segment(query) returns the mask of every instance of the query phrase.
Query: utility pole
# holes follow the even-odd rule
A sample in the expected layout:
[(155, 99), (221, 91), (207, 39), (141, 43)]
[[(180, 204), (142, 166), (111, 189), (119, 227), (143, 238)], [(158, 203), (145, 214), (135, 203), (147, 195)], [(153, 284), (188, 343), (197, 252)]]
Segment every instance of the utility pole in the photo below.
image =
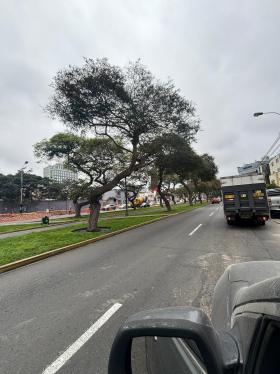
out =
[(24, 165), (20, 170), (20, 210), (19, 208), (20, 213), (23, 213), (23, 171), (28, 163), (28, 161), (25, 161)]
[[(279, 132), (278, 136), (269, 149), (263, 157), (261, 161), (261, 170), (264, 176), (265, 176), (265, 180), (267, 184), (270, 182), (270, 177), (269, 179), (270, 174), (269, 161), (275, 151), (278, 150), (279, 146), (279, 144), (275, 149), (275, 147), (280, 139), (280, 134)], [(272, 114), (280, 116), (280, 113), (278, 112), (256, 112), (252, 115), (255, 117), (258, 117), (263, 115)], [(271, 154), (271, 155), (268, 154), (272, 153)]]
[(127, 186), (127, 180), (125, 176), (125, 215), (128, 216), (128, 201)]

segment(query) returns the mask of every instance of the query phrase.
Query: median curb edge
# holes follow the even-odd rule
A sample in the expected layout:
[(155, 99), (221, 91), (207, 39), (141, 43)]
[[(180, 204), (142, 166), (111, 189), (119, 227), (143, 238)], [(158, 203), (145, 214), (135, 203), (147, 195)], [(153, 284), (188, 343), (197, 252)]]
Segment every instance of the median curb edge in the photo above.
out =
[(95, 238), (85, 240), (72, 244), (55, 249), (33, 256), (29, 257), (6, 264), (0, 266), (0, 274), (16, 269), (47, 258), (52, 257), (65, 252), (82, 247), (86, 245), (94, 243), (114, 236), (137, 228), (169, 218), (175, 216), (195, 210), (207, 206), (207, 205), (200, 207), (196, 207), (193, 209), (159, 217), (146, 222), (143, 222), (129, 227), (105, 234)]

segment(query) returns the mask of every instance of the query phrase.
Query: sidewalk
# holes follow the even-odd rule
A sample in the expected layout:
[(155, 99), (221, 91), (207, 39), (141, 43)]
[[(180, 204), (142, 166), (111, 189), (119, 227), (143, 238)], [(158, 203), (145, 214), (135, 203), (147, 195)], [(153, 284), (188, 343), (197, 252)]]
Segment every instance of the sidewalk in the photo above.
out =
[[(66, 218), (73, 218), (75, 214), (74, 212), (70, 214), (53, 214), (56, 212), (49, 212), (49, 213), (40, 211), (42, 212), (21, 213), (23, 214), (18, 213), (10, 214), (0, 214), (0, 225), (6, 225), (30, 223), (41, 223), (41, 218), (45, 216), (47, 216), (51, 219)], [(89, 210), (86, 210), (81, 212), (81, 216), (84, 216), (89, 214)], [(101, 217), (103, 213), (107, 213), (110, 211), (101, 211), (100, 213)], [(117, 209), (113, 211), (118, 211), (122, 212), (125, 210)]]
[(31, 233), (35, 232), (39, 232), (52, 230), (57, 229), (64, 228), (70, 225), (82, 224), (80, 223), (82, 222), (77, 222), (73, 221), (75, 222), (70, 222), (63, 224), (52, 225), (50, 226), (38, 227), (36, 228), (19, 231), (4, 233), (0, 233), (0, 240), (6, 238), (20, 236)]
[[(45, 213), (38, 217), (38, 215), (36, 218), (24, 219), (26, 216), (22, 216), (23, 219), (17, 220), (8, 220), (2, 221), (1, 218), (1, 214), (0, 217), (0, 225), (11, 225), (16, 224), (16, 225), (20, 224), (31, 223), (41, 223), (41, 218), (47, 215), (50, 219), (69, 218), (75, 217), (74, 216), (74, 214), (68, 214), (56, 215), (52, 215), (48, 213)], [(88, 214), (86, 213), (82, 213), (81, 216), (86, 215)], [(25, 214), (30, 214), (28, 213), (22, 213)]]

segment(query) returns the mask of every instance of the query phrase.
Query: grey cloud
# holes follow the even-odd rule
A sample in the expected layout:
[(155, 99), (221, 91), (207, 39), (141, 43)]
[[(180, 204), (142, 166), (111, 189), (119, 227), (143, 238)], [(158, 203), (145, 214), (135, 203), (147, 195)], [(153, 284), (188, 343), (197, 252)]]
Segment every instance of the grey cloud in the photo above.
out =
[(1, 68), (0, 93), (0, 172), (15, 172), (25, 159), (29, 159), (35, 171), (40, 172), (42, 167), (36, 164), (33, 155), (32, 144), (62, 129), (61, 125), (48, 119), (42, 110), (52, 92), (49, 85), (56, 71), (69, 64), (82, 64), (82, 57), (108, 57), (111, 62), (122, 65), (139, 58), (160, 78), (172, 77), (185, 96), (195, 102), (202, 121), (202, 130), (194, 147), (202, 153), (207, 152), (215, 155), (221, 174), (234, 174), (237, 165), (261, 158), (279, 132), (279, 118), (268, 117), (252, 118), (253, 111), (279, 110), (279, 90), (280, 84), (278, 47), (280, 6), (278, 0), (219, 1), (193, 0), (147, 0), (143, 1), (131, 0), (108, 1), (68, 0), (40, 2), (33, 0), (19, 1), (2, 2), (0, 18)]

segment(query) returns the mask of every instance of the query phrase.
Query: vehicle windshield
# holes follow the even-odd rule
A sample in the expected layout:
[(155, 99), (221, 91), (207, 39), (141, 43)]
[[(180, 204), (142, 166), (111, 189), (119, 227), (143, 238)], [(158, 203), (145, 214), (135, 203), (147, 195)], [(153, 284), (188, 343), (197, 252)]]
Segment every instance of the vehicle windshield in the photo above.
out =
[[(280, 259), (280, 54), (280, 0), (214, 0), (0, 0), (0, 43), (1, 47), (0, 112), (0, 374), (107, 374), (114, 340), (121, 326), (129, 330), (129, 318), (141, 312), (174, 308), (174, 312), (153, 319), (149, 313), (133, 325), (131, 341), (148, 326), (142, 341), (152, 339), (149, 346), (144, 345), (144, 367), (150, 367), (148, 374), (183, 374), (196, 370), (201, 373), (215, 371), (223, 363), (228, 371), (255, 370), (247, 352), (258, 352), (261, 321), (251, 321), (252, 314), (266, 315), (269, 311), (277, 320), (278, 306), (262, 311), (249, 309), (247, 318), (234, 303), (244, 299), (238, 286), (246, 287), (258, 274), (278, 278), (277, 264)], [(238, 277), (235, 265), (271, 261), (270, 269), (249, 270)], [(238, 347), (227, 340), (233, 326)], [(271, 287), (274, 303), (278, 302), (278, 286)], [(131, 364), (130, 346), (121, 357)], [(198, 350), (181, 343), (192, 339)], [(229, 346), (234, 354), (225, 355)]]

